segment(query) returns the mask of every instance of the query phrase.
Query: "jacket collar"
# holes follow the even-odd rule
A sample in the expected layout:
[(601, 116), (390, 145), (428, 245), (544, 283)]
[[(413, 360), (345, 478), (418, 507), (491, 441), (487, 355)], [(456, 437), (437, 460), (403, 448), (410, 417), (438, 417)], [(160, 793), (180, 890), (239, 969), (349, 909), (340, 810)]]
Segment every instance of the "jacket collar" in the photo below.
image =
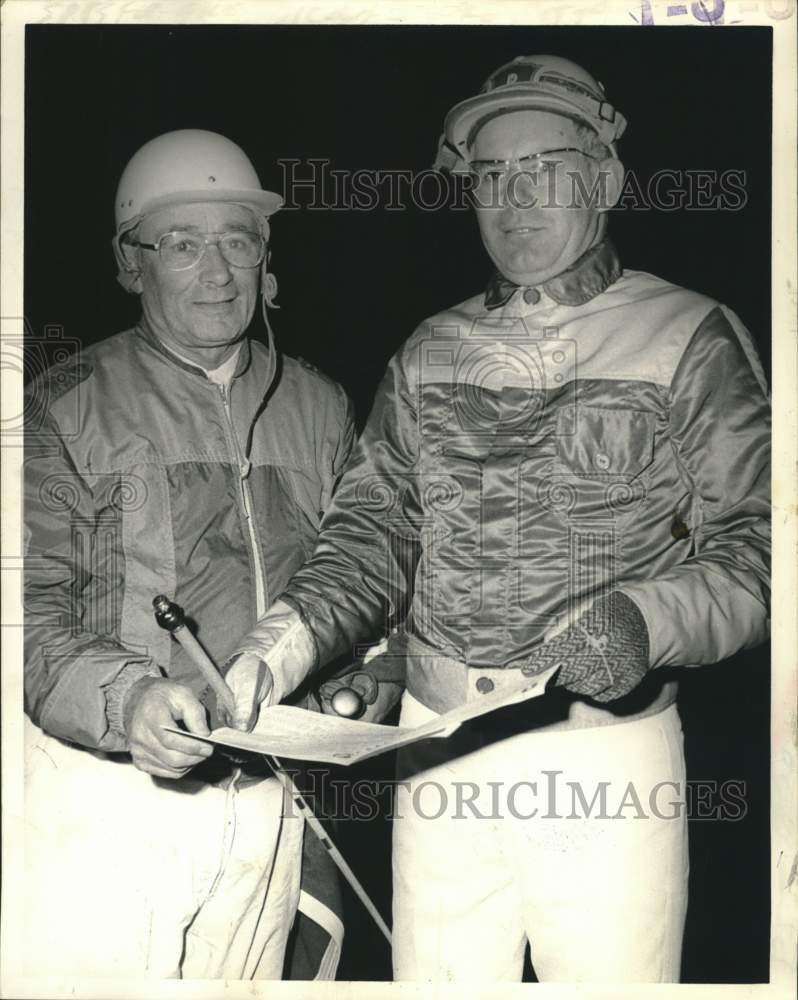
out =
[[(582, 305), (602, 292), (619, 278), (622, 270), (615, 246), (608, 237), (601, 242), (590, 248), (570, 267), (558, 275), (541, 284), (540, 288), (558, 304), (574, 306)], [(487, 309), (494, 309), (507, 304), (520, 286), (510, 281), (497, 271), (492, 276), (485, 291), (484, 304)]]
[[(185, 360), (166, 348), (160, 339), (152, 330), (146, 320), (142, 317), (135, 328), (145, 341), (173, 365), (206, 380), (207, 375), (204, 369)], [(233, 377), (236, 378), (243, 374), (249, 368), (251, 361), (251, 350), (249, 338), (245, 336), (242, 340), (235, 371)]]

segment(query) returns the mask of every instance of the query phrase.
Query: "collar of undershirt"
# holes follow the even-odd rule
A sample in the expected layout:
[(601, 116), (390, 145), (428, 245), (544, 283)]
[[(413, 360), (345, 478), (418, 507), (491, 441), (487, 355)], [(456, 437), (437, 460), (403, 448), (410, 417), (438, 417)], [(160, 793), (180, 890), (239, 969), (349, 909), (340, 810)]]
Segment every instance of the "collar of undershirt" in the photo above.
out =
[(198, 369), (204, 373), (208, 380), (215, 384), (228, 386), (236, 373), (242, 344), (240, 341), (234, 352), (220, 365), (213, 369), (208, 369), (187, 358), (164, 343), (163, 345), (169, 353), (173, 355), (186, 364)]

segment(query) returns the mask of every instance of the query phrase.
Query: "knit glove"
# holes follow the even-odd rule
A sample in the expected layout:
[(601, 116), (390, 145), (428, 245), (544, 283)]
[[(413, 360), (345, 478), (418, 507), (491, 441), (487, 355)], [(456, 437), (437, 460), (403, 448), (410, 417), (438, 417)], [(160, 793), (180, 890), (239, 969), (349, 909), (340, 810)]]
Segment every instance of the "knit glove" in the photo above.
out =
[(614, 592), (597, 601), (565, 631), (539, 647), (521, 669), (525, 675), (536, 675), (557, 664), (561, 666), (554, 683), (576, 693), (601, 702), (611, 702), (628, 694), (641, 682), (649, 667), (649, 638), (646, 623), (636, 604), (622, 593)]

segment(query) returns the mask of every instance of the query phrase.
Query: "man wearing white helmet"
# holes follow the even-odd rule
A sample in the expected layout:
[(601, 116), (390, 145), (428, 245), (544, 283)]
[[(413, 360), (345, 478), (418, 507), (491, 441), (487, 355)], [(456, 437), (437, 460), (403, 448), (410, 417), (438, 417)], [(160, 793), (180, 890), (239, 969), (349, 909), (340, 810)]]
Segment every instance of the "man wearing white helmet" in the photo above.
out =
[[(153, 597), (167, 593), (183, 606), (191, 629), (216, 663), (222, 663), (308, 555), (354, 435), (350, 406), (340, 387), (300, 362), (277, 354), (265, 312), (277, 288), (268, 268), (269, 219), (283, 204), (279, 195), (264, 190), (244, 151), (225, 137), (201, 130), (183, 130), (156, 137), (133, 155), (118, 184), (114, 246), (122, 286), (141, 297), (142, 317), (136, 327), (102, 341), (46, 373), (29, 391), (39, 417), (26, 438), (26, 899), (26, 941), (32, 973), (74, 977), (281, 978), (287, 939), (299, 903), (303, 820), (285, 806), (280, 784), (258, 764), (237, 765), (199, 742), (169, 731), (170, 726), (205, 735), (219, 715), (212, 693), (183, 650), (153, 618)], [(334, 977), (341, 923), (331, 918), (333, 935), (318, 974)], [(263, 298), (268, 343), (246, 336), (260, 294)]]
[[(677, 981), (687, 898), (687, 852), (682, 734), (675, 703), (678, 668), (715, 663), (767, 638), (769, 587), (769, 411), (764, 377), (750, 336), (734, 313), (715, 301), (644, 273), (623, 269), (606, 232), (608, 213), (619, 197), (624, 172), (614, 147), (627, 123), (591, 76), (568, 60), (545, 55), (520, 58), (494, 72), (480, 93), (448, 112), (438, 165), (469, 174), (482, 241), (497, 270), (486, 291), (425, 321), (392, 359), (365, 429), (322, 526), (315, 552), (244, 644), (228, 676), (245, 713), (249, 698), (269, 698), (269, 676), (280, 693), (294, 686), (307, 672), (365, 638), (412, 593), (405, 633), (388, 644), (407, 665), (400, 724), (415, 725), (489, 692), (516, 690), (528, 675), (559, 667), (545, 696), (464, 726), (452, 738), (402, 750), (394, 832), (394, 968), (397, 979), (484, 981), (520, 979), (527, 942), (540, 981)], [(305, 659), (285, 656), (275, 641), (289, 627), (313, 644)], [(398, 559), (396, 537), (415, 544), (417, 562)], [(271, 672), (259, 686), (252, 682), (261, 661)]]

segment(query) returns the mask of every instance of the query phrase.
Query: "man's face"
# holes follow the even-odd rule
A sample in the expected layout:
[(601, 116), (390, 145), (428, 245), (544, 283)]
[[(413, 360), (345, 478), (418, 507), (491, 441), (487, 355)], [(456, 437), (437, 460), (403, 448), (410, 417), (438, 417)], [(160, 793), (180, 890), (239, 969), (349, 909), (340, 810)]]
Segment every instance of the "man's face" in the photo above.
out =
[[(590, 207), (588, 198), (579, 198), (579, 188), (570, 174), (577, 173), (582, 179), (585, 191), (591, 191), (600, 163), (578, 153), (552, 155), (551, 160), (561, 161), (554, 174), (552, 168), (533, 169), (524, 177), (512, 172), (505, 180), (488, 177), (476, 192), (476, 212), (483, 242), (490, 256), (503, 275), (520, 285), (536, 285), (561, 273), (598, 240), (602, 232), (601, 215), (597, 207)], [(570, 120), (548, 112), (519, 111), (502, 115), (486, 123), (477, 134), (471, 152), (474, 161), (509, 160), (568, 147), (584, 148), (574, 125)], [(532, 189), (527, 181), (536, 176), (539, 183)]]
[[(140, 249), (143, 312), (157, 336), (177, 352), (205, 367), (214, 367), (225, 359), (248, 327), (257, 301), (260, 268), (239, 268), (226, 263), (217, 245), (208, 245), (198, 263), (187, 270), (173, 271), (165, 267), (157, 251)], [(179, 230), (199, 234), (223, 233), (232, 230), (260, 231), (257, 219), (249, 209), (239, 205), (223, 203), (201, 203), (167, 208), (146, 217), (140, 225), (137, 237), (140, 242), (155, 243), (166, 233)]]

